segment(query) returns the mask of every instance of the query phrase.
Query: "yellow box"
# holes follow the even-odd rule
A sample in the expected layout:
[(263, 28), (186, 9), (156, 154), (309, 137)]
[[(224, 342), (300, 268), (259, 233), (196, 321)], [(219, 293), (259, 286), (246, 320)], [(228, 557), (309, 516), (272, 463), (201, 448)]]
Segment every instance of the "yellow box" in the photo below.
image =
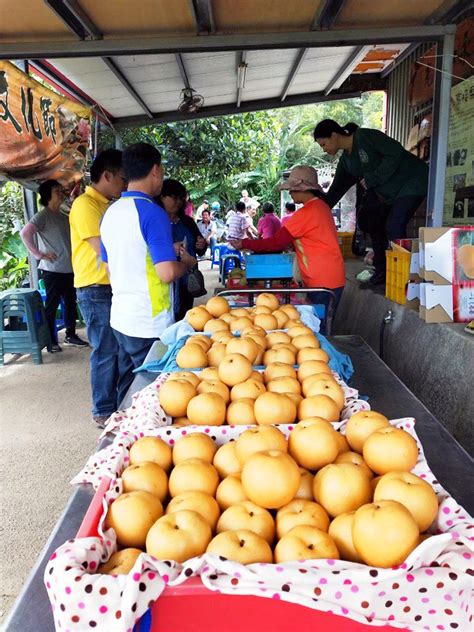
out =
[(352, 252), (352, 246), (353, 232), (337, 232), (338, 240), (341, 251), (344, 258), (354, 258), (354, 254)]
[(406, 301), (406, 286), (409, 280), (410, 274), (410, 267), (411, 253), (408, 251), (398, 251), (386, 250), (386, 286), (385, 297), (401, 305), (405, 305)]

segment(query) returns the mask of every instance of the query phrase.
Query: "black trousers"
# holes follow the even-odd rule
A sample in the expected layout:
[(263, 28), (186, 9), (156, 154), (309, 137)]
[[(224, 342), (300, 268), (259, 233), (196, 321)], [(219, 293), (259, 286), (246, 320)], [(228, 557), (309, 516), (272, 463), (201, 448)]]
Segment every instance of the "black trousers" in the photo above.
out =
[(395, 200), (391, 206), (383, 205), (379, 212), (382, 212), (383, 217), (372, 218), (376, 221), (369, 221), (369, 232), (371, 239), (374, 252), (374, 266), (376, 275), (385, 276), (386, 266), (385, 252), (388, 247), (389, 241), (405, 238), (408, 223), (423, 200), (424, 196), (405, 196)]
[(59, 273), (47, 271), (42, 271), (42, 277), (44, 281), (46, 292), (46, 301), (45, 306), (46, 316), (53, 343), (57, 343), (56, 318), (56, 313), (62, 297), (64, 303), (64, 316), (66, 332), (66, 336), (76, 335), (76, 291), (74, 285), (74, 273)]

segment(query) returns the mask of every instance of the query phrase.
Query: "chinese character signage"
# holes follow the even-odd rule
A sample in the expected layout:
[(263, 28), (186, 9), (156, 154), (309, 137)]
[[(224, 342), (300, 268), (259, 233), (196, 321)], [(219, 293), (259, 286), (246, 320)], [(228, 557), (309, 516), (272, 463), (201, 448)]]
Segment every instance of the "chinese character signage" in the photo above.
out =
[(91, 110), (64, 97), (47, 88), (21, 71), (14, 65), (6, 61), (0, 61), (0, 177), (16, 180), (25, 183), (39, 183), (47, 179), (53, 178), (65, 185), (71, 185), (81, 179), (84, 171), (91, 131)]
[(449, 125), (448, 151), (447, 158), (443, 225), (447, 226), (473, 224), (474, 220), (474, 75), (451, 88), (451, 103)]

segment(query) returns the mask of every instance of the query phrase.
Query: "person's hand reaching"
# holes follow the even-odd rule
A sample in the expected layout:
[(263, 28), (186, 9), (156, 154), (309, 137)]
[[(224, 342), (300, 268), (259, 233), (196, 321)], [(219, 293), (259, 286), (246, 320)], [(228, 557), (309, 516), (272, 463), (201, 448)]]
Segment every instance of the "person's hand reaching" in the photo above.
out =
[(240, 240), (233, 240), (229, 242), (232, 247), (236, 250), (238, 250), (242, 249), (242, 241)]
[(197, 259), (188, 253), (184, 247), (181, 247), (179, 254), (182, 263), (189, 269), (193, 268), (197, 263)]

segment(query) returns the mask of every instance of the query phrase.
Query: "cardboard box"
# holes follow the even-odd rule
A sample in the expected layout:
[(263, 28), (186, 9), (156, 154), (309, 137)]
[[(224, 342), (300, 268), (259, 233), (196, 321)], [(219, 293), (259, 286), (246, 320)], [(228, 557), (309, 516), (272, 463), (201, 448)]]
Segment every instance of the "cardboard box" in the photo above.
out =
[(428, 323), (448, 323), (453, 322), (453, 287), (451, 284), (445, 285), (436, 285), (432, 283), (424, 283), (419, 283), (419, 299), (420, 303), (419, 314), (422, 319)]
[(406, 296), (406, 300), (405, 307), (412, 309), (419, 310), (420, 304), (420, 283), (414, 282), (410, 282), (407, 285)]
[(420, 274), (424, 281), (442, 285), (457, 283), (474, 283), (474, 226), (465, 226), (452, 228), (433, 228), (423, 227), (419, 229), (419, 264)]
[(420, 228), (419, 251), (419, 269), (423, 282), (420, 289), (420, 316), (427, 322), (468, 322), (474, 318), (474, 226), (465, 226), (452, 228)]

